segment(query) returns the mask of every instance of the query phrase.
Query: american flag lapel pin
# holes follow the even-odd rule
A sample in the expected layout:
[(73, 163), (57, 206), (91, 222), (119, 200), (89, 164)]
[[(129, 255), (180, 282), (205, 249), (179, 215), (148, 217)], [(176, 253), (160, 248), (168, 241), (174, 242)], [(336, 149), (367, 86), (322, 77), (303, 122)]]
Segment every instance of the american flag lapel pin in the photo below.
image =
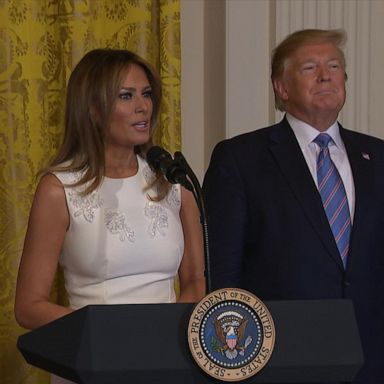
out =
[(365, 152), (360, 153), (362, 154), (362, 157), (366, 160), (370, 160), (370, 155), (367, 153)]

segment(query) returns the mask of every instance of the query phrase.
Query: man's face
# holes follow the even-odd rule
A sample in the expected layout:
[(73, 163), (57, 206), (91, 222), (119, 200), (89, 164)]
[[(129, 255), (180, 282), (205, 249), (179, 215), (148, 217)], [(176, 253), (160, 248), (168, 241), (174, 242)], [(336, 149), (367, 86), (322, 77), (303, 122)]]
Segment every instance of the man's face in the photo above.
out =
[(280, 97), (284, 102), (285, 110), (297, 118), (311, 125), (320, 130), (325, 130), (336, 120), (339, 112), (343, 106), (345, 101), (345, 68), (342, 56), (340, 52), (336, 46), (330, 43), (315, 43), (305, 45), (296, 50), (291, 57), (286, 60), (284, 72), (280, 78), (274, 80), (274, 87)]

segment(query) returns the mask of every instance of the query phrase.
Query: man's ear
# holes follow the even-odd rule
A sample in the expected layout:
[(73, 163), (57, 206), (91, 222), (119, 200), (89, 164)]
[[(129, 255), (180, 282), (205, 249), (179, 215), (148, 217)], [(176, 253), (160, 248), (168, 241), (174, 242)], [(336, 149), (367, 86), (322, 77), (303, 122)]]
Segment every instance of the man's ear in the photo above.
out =
[(288, 94), (284, 83), (280, 78), (276, 78), (272, 80), (273, 87), (275, 92), (282, 101), (287, 101), (288, 99)]

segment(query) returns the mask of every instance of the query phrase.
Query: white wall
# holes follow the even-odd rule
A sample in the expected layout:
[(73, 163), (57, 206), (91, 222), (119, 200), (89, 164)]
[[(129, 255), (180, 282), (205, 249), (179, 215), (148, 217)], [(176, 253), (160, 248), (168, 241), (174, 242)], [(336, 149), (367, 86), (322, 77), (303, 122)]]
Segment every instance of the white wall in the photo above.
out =
[(346, 49), (348, 79), (347, 88), (347, 102), (340, 116), (341, 122), (348, 128), (384, 138), (384, 129), (382, 122), (384, 75), (384, 53), (382, 39), (384, 35), (384, 0), (181, 0), (182, 74), (182, 151), (201, 181), (208, 164), (212, 148), (219, 140), (268, 125), (282, 117), (274, 111), (273, 95), (269, 80), (270, 72), (269, 67), (271, 50), (286, 35), (298, 29), (307, 28), (345, 28), (348, 38)]
[(272, 100), (269, 77), (268, 75), (269, 69), (271, 45), (270, 38), (270, 4), (268, 0), (232, 0), (226, 2), (226, 51), (226, 137), (231, 137), (237, 134), (250, 131), (268, 124), (271, 119), (270, 112), (270, 107)]
[(186, 159), (200, 180), (201, 180), (206, 168), (206, 160), (204, 156), (205, 130), (204, 114), (205, 116), (204, 100), (204, 0), (181, 0), (181, 64), (182, 68), (181, 75), (181, 131), (182, 151)]

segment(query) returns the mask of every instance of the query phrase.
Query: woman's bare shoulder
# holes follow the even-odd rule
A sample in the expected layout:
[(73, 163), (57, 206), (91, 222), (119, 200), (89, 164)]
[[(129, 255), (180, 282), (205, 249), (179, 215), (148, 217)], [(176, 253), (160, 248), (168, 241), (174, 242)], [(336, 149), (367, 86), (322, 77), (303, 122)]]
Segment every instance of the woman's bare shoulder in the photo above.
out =
[(35, 195), (35, 203), (41, 204), (44, 206), (50, 206), (54, 209), (54, 206), (65, 204), (65, 196), (64, 187), (62, 183), (53, 173), (48, 173), (42, 176), (38, 184)]

